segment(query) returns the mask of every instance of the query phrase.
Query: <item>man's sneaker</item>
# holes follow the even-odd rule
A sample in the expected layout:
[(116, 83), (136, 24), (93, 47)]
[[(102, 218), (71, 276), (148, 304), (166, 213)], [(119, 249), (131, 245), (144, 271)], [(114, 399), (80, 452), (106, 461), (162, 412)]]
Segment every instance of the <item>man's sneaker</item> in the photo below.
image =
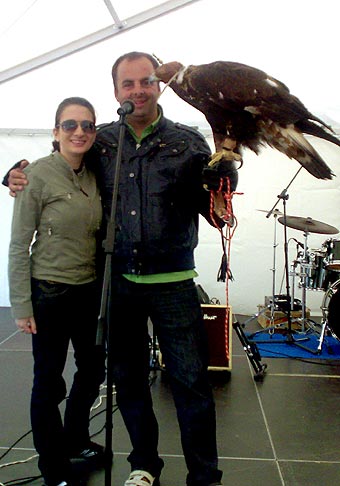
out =
[(160, 486), (159, 478), (152, 476), (149, 472), (142, 470), (134, 470), (130, 473), (129, 477), (124, 484), (124, 486)]

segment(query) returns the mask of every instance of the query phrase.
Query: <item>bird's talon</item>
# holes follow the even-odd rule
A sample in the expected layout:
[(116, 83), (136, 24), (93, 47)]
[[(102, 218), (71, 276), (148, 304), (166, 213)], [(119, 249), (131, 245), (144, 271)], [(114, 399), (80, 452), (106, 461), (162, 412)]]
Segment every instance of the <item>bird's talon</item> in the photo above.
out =
[(230, 150), (226, 149), (222, 149), (222, 150), (212, 154), (211, 159), (208, 164), (211, 167), (222, 160), (233, 161), (241, 161), (242, 159), (241, 155)]

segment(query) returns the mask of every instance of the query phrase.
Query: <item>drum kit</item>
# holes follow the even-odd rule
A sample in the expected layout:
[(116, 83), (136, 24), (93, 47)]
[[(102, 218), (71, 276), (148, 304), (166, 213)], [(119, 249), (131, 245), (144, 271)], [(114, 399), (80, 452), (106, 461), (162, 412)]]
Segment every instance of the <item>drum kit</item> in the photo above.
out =
[[(339, 233), (338, 229), (325, 223), (314, 220), (311, 218), (304, 218), (292, 216), (287, 216), (286, 218), (282, 217), (278, 219), (280, 223), (292, 228), (303, 231), (305, 239), (304, 244), (297, 242), (302, 249), (298, 254), (292, 265), (293, 269), (291, 275), (300, 277), (299, 287), (302, 288), (302, 310), (306, 307), (306, 297), (305, 290), (321, 291), (325, 292), (321, 308), (323, 317), (323, 321), (327, 321), (329, 300), (334, 295), (340, 284), (340, 240), (332, 238), (325, 239), (320, 248), (309, 248), (307, 241), (309, 233), (313, 233), (333, 235)], [(327, 322), (333, 330), (337, 326), (337, 322), (332, 323)], [(300, 267), (300, 272), (295, 272), (298, 264)]]
[[(287, 310), (287, 300), (290, 304), (290, 308), (292, 312), (298, 299), (294, 298), (296, 277), (300, 277), (299, 286), (302, 290), (301, 297), (301, 317), (300, 322), (302, 331), (310, 329), (319, 333), (319, 342), (317, 350), (311, 351), (320, 354), (325, 335), (330, 334), (340, 341), (340, 290), (340, 247), (340, 239), (327, 238), (319, 248), (308, 248), (308, 237), (310, 233), (334, 235), (340, 232), (337, 228), (309, 217), (286, 216), (276, 209), (273, 213), (275, 219), (274, 242), (273, 295), (270, 305), (272, 312), (272, 323), (275, 323), (274, 314), (275, 309)], [(286, 308), (277, 307), (279, 298), (288, 296), (275, 296), (275, 250), (277, 245), (276, 240), (276, 217), (279, 222), (287, 227), (302, 231), (304, 235), (304, 244), (292, 238), (297, 244), (297, 256), (291, 266), (292, 270), (289, 274), (292, 278), (291, 295), (285, 302)], [(321, 308), (322, 312), (322, 321), (319, 327), (314, 325), (314, 321), (306, 318), (306, 292), (309, 290), (324, 292)], [(273, 332), (275, 325), (269, 328), (269, 332)], [(267, 212), (259, 209), (258, 211)]]

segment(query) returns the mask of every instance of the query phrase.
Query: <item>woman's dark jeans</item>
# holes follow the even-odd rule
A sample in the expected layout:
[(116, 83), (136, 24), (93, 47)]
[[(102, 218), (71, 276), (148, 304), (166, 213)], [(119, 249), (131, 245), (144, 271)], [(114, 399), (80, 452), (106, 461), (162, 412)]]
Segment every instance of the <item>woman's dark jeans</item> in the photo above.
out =
[[(39, 467), (47, 483), (52, 485), (66, 479), (69, 474), (69, 455), (86, 447), (89, 440), (89, 422), (90, 410), (99, 392), (99, 387), (105, 377), (105, 356), (103, 348), (95, 345), (99, 307), (98, 291), (96, 282), (83, 285), (72, 285), (32, 279), (32, 299), (37, 327), (37, 334), (32, 336), (34, 363), (34, 377), (31, 400), (31, 419), (34, 444), (39, 456)], [(66, 403), (63, 426), (59, 405), (66, 397), (66, 385), (63, 375), (70, 342), (72, 343), (76, 367), (72, 385)]]

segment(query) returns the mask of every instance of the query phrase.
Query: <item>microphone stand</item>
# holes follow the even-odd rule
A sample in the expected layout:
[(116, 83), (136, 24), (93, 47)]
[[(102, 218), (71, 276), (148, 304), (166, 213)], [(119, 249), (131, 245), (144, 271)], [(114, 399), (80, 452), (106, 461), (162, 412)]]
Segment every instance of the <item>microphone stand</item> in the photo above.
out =
[[(292, 332), (291, 309), (291, 301), (289, 279), (288, 253), (288, 241), (287, 234), (286, 215), (287, 217), (286, 210), (286, 203), (289, 197), (287, 193), (287, 188), (286, 187), (278, 197), (283, 200), (284, 216), (283, 215), (284, 221), (284, 245), (285, 267), (285, 279), (286, 283), (287, 305), (287, 310), (288, 332), (288, 342), (292, 342)], [(292, 180), (290, 183), (291, 184)]]
[(107, 396), (106, 414), (105, 439), (105, 486), (111, 486), (111, 475), (113, 458), (112, 443), (112, 437), (113, 421), (112, 417), (113, 409), (113, 366), (111, 345), (110, 312), (111, 280), (111, 272), (112, 258), (115, 240), (115, 225), (120, 174), (120, 170), (122, 159), (122, 153), (124, 136), (126, 128), (125, 122), (125, 118), (128, 113), (133, 111), (133, 107), (130, 111), (119, 108), (117, 112), (120, 116), (119, 121), (120, 127), (116, 163), (112, 198), (112, 202), (110, 218), (107, 224), (107, 229), (106, 238), (103, 243), (104, 250), (106, 255), (101, 300), (100, 313), (98, 319), (96, 345), (103, 345), (106, 338), (107, 352), (107, 370), (106, 374)]
[(294, 176), (289, 183), (277, 197), (278, 199), (270, 211), (267, 213), (266, 218), (269, 218), (273, 212), (280, 200), (281, 199), (286, 200), (290, 197), (287, 195), (287, 191), (299, 173), (302, 169), (302, 165)]

